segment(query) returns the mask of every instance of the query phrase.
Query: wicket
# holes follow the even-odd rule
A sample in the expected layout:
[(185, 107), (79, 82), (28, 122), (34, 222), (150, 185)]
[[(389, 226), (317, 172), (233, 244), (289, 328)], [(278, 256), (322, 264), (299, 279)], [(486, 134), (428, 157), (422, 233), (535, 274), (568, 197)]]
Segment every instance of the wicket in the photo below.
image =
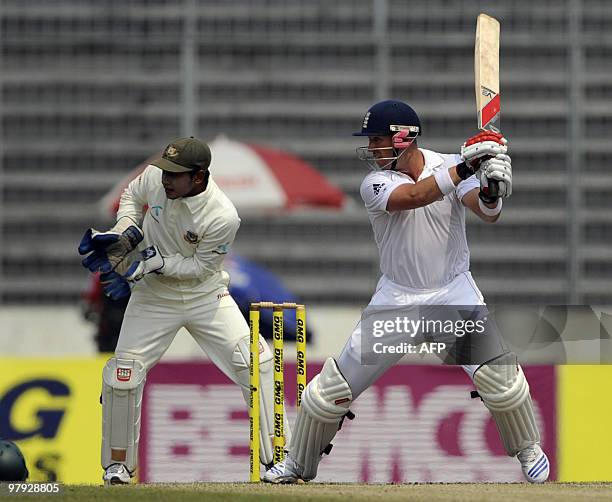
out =
[(274, 463), (282, 461), (284, 457), (285, 438), (284, 429), (284, 310), (296, 310), (296, 341), (297, 363), (296, 377), (297, 385), (297, 407), (301, 406), (301, 396), (306, 384), (306, 316), (305, 305), (292, 303), (259, 302), (250, 304), (249, 324), (250, 328), (250, 391), (249, 410), (250, 432), (250, 482), (260, 482), (260, 397), (259, 390), (260, 384), (259, 361), (260, 348), (259, 343), (259, 325), (261, 309), (273, 309), (274, 399), (274, 435), (273, 439)]

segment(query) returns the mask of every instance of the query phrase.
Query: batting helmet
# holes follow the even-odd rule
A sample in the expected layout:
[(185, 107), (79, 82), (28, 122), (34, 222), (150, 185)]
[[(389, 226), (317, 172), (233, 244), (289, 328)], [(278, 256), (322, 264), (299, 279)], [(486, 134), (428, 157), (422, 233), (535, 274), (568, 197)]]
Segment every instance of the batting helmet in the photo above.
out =
[(0, 440), (0, 481), (25, 481), (29, 475), (25, 459), (17, 445), (9, 440)]
[(387, 136), (394, 135), (399, 131), (407, 129), (412, 133), (411, 136), (421, 135), (421, 126), (419, 118), (415, 111), (408, 105), (403, 102), (395, 100), (386, 100), (375, 104), (366, 112), (363, 120), (361, 131), (353, 133), (353, 136)]

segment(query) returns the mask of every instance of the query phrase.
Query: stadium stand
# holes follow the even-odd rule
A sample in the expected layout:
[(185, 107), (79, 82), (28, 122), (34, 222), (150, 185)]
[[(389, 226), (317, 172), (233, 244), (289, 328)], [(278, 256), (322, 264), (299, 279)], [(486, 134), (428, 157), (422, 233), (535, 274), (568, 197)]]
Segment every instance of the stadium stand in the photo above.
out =
[[(366, 303), (378, 275), (377, 255), (357, 189), (365, 171), (353, 152), (360, 142), (351, 136), (371, 102), (391, 96), (411, 103), (422, 117), (424, 135), (419, 145), (452, 153), (475, 128), (472, 60), (476, 14), (484, 9), (502, 21), (502, 129), (511, 142), (516, 187), (499, 224), (490, 226), (469, 218), (473, 273), (489, 302), (600, 303), (612, 302), (612, 237), (610, 156), (612, 152), (612, 46), (606, 28), (612, 20), (612, 8), (603, 0), (457, 2), (448, 0), (310, 0), (54, 0), (4, 0), (1, 5), (2, 173), (3, 194), (0, 292), (5, 303), (74, 303), (87, 282), (75, 250), (82, 231), (91, 224), (106, 225), (94, 204), (123, 174), (182, 132), (185, 47), (194, 47), (193, 63), (196, 134), (209, 139), (222, 132), (243, 141), (265, 144), (298, 154), (319, 168), (357, 202), (342, 214), (313, 212), (281, 215), (271, 221), (244, 214), (236, 251), (272, 268), (306, 303)], [(184, 29), (188, 21), (194, 23), (194, 32)]]

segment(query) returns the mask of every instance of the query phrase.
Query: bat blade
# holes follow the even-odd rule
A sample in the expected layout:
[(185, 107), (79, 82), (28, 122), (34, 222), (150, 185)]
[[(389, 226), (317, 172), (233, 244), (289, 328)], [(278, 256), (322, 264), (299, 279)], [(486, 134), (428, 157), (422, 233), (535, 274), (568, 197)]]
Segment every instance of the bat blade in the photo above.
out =
[(475, 90), (478, 124), (478, 128), (482, 130), (491, 130), (499, 132), (501, 110), (499, 76), (500, 23), (494, 18), (481, 12), (477, 19), (477, 24), (475, 46), (475, 59), (474, 63), (475, 75)]

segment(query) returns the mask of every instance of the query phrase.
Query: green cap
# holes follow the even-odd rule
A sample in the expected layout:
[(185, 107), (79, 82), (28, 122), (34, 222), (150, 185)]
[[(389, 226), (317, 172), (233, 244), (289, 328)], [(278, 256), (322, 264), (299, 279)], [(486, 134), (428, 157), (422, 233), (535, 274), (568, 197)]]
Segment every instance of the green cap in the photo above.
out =
[(203, 141), (192, 136), (188, 138), (179, 138), (172, 141), (165, 149), (161, 158), (154, 160), (151, 164), (163, 170), (171, 172), (189, 172), (200, 169), (206, 170), (209, 166), (211, 161), (211, 152), (209, 146)]

